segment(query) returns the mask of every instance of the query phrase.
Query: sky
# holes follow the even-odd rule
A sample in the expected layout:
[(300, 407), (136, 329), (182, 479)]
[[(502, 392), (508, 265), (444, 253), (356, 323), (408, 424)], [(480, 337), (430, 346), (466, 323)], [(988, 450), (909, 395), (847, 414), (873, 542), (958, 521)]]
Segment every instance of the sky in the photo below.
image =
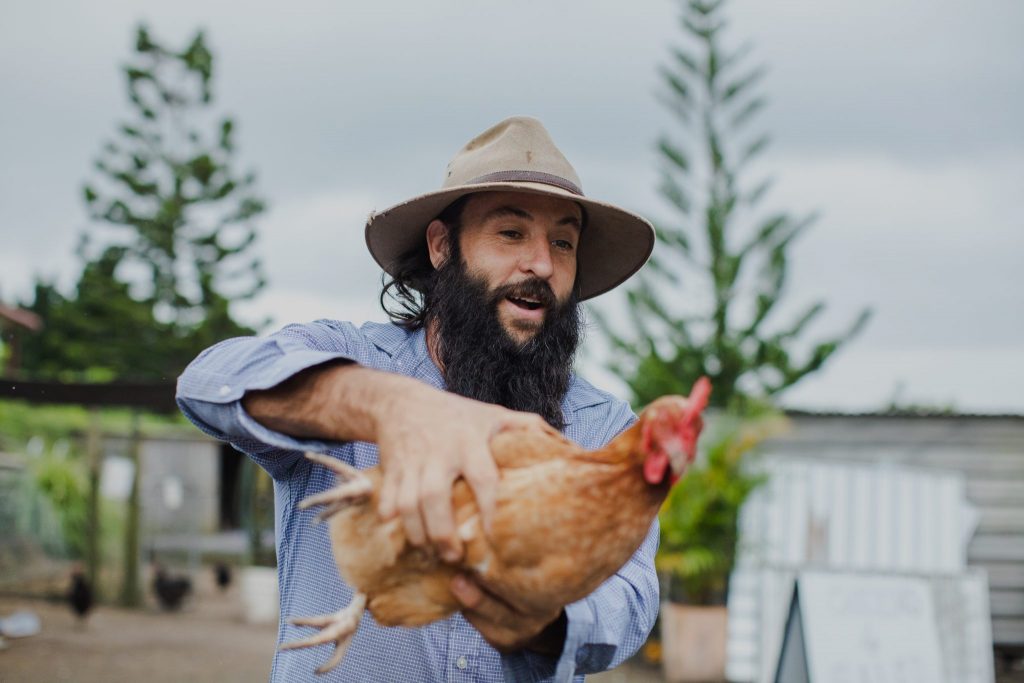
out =
[[(478, 2), (385, 0), (370, 3), (177, 1), (6, 1), (0, 11), (0, 298), (9, 303), (28, 298), (33, 277), (55, 278), (66, 287), (78, 277), (74, 248), (87, 222), (80, 190), (103, 143), (130, 114), (119, 65), (129, 59), (135, 25), (145, 21), (159, 42), (182, 47), (201, 26), (215, 55), (216, 110), (235, 117), (240, 167), (254, 169), (270, 210), (258, 221), (259, 247), (271, 283), (257, 300), (236, 309), (245, 319), (273, 318), (273, 327), (325, 317), (357, 321), (383, 319), (377, 300), (381, 275), (364, 248), (363, 228), (367, 214), (439, 186), (446, 162), (471, 137), (511, 114), (538, 116), (581, 175), (585, 193), (667, 223), (674, 213), (658, 194), (657, 138), (679, 132), (679, 124), (659, 102), (659, 69), (680, 37), (677, 4), (667, 0)], [(773, 137), (754, 171), (775, 181), (763, 207), (821, 216), (793, 246), (787, 291), (772, 324), (780, 328), (814, 300), (828, 304), (807, 341), (838, 335), (865, 306), (874, 313), (863, 333), (782, 398), (789, 408), (855, 411), (883, 409), (891, 400), (971, 412), (1024, 413), (1024, 125), (1024, 4), (1013, 0), (861, 0), (807, 0), (769, 3), (731, 0), (726, 46), (753, 45), (749, 62), (769, 69), (761, 87), (770, 104), (756, 123)], [(591, 328), (579, 369), (594, 382), (626, 397), (625, 387), (603, 367), (600, 333)], [(612, 292), (593, 303), (623, 325), (621, 295)]]

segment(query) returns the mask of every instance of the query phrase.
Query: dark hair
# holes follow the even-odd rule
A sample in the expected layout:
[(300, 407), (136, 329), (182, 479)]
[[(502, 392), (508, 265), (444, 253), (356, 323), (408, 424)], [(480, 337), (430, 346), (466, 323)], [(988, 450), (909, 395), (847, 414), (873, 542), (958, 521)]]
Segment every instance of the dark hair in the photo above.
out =
[[(399, 257), (394, 267), (394, 275), (382, 274), (381, 306), (392, 322), (411, 332), (424, 326), (430, 314), (432, 294), (436, 279), (436, 271), (430, 260), (425, 237), (417, 246)], [(471, 194), (466, 194), (446, 207), (437, 218), (448, 227), (449, 258), (460, 258), (458, 244), (463, 210)], [(390, 309), (388, 299), (398, 305)]]

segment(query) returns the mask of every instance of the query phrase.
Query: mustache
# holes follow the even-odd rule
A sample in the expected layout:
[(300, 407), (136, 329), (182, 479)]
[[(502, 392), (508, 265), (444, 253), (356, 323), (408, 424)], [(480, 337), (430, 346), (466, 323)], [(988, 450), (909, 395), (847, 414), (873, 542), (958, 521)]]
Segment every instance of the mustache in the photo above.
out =
[(491, 303), (496, 304), (502, 300), (509, 297), (523, 299), (529, 299), (537, 301), (543, 306), (549, 310), (556, 307), (559, 303), (553, 291), (547, 281), (534, 277), (521, 282), (508, 284), (497, 287), (491, 294)]

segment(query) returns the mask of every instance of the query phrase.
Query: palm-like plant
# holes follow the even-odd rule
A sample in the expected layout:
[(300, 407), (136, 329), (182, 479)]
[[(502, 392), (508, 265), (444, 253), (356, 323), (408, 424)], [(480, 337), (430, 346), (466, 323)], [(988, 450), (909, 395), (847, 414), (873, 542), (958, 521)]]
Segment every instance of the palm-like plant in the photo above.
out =
[(786, 424), (785, 418), (773, 410), (764, 409), (759, 413), (744, 418), (725, 416), (719, 420), (728, 424), (714, 440), (703, 457), (689, 470), (672, 490), (660, 512), (661, 543), (656, 560), (657, 567), (669, 584), (668, 597), (670, 601), (702, 605), (723, 604), (726, 597), (728, 578), (734, 564), (737, 541), (737, 525), (740, 509), (753, 490), (766, 480), (764, 475), (753, 471), (746, 461), (749, 454), (765, 439), (782, 431)]

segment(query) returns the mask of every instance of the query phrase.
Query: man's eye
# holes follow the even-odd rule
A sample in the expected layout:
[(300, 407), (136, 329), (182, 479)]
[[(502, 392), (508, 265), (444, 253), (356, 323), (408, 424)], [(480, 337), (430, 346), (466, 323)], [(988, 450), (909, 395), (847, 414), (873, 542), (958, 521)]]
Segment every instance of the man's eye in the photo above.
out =
[(521, 235), (520, 231), (509, 229), (505, 230), (501, 230), (499, 234), (511, 238), (519, 238)]
[(555, 240), (553, 243), (555, 247), (561, 250), (567, 251), (571, 251), (574, 249), (574, 245), (570, 242), (566, 240)]

